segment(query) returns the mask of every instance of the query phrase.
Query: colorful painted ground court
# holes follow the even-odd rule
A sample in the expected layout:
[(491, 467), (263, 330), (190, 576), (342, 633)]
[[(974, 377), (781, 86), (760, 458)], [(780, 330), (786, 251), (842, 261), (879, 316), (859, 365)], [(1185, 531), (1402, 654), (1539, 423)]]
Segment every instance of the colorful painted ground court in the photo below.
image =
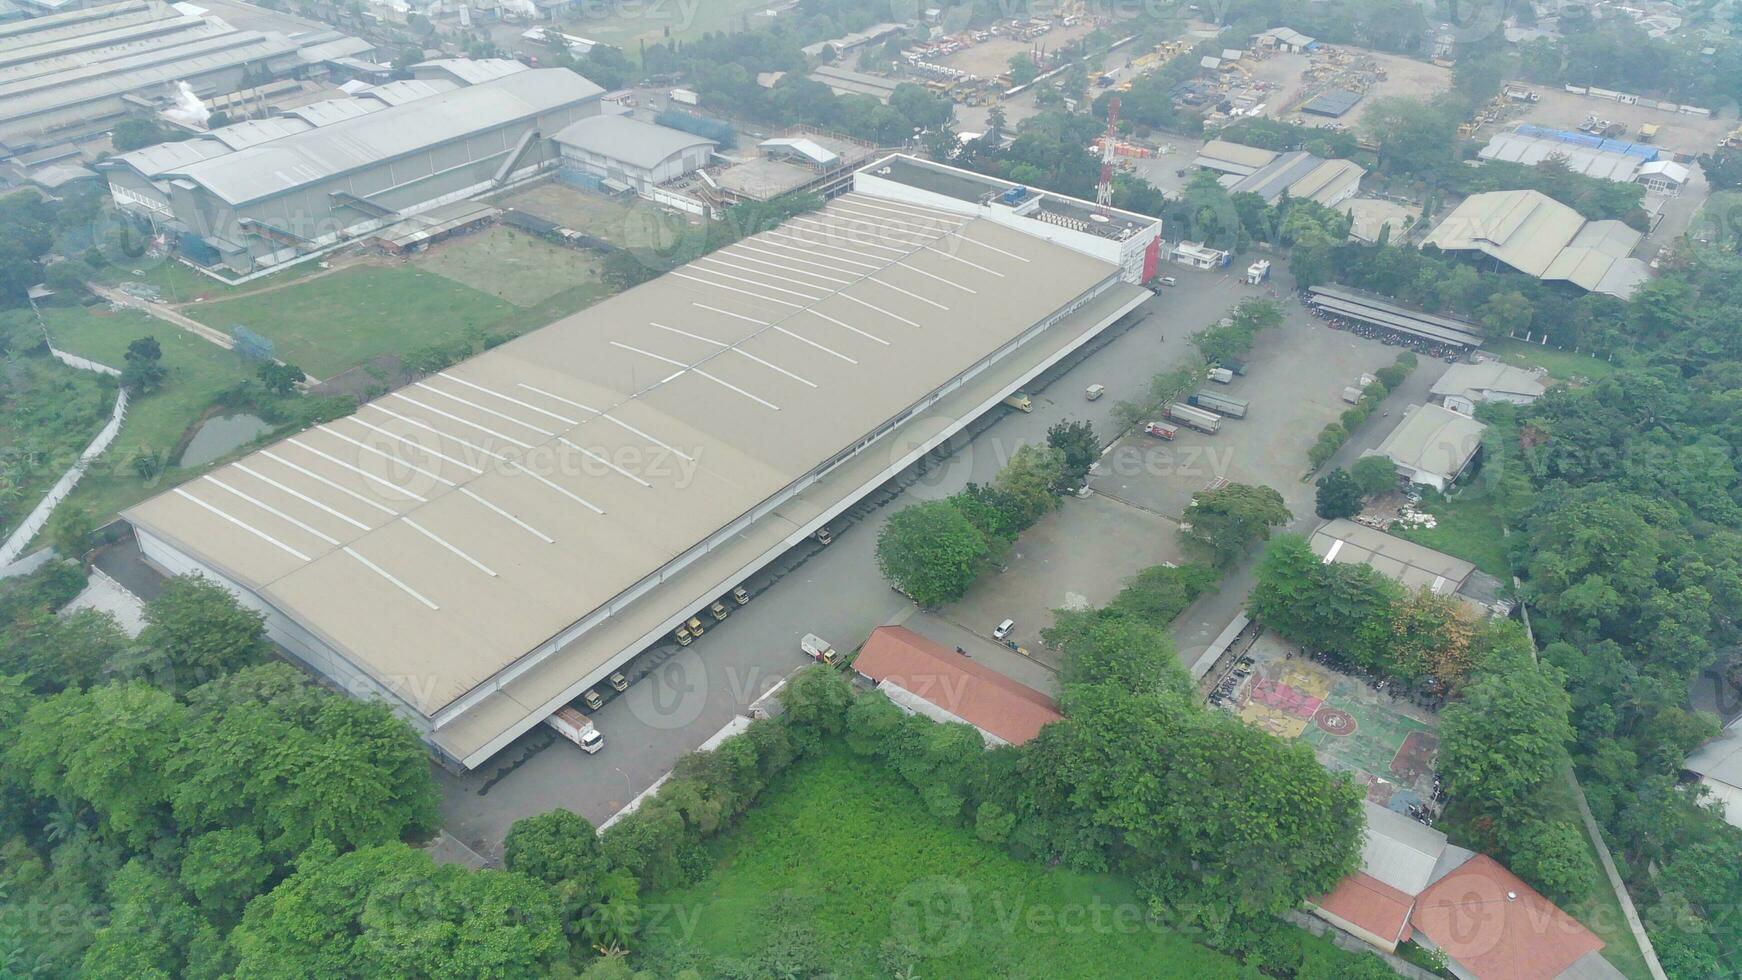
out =
[(1349, 771), (1368, 786), (1368, 799), (1402, 813), (1430, 794), (1438, 740), (1430, 714), (1301, 656), (1288, 657), (1293, 648), (1270, 634), (1260, 637), (1248, 654), (1255, 659), (1253, 674), (1238, 692), (1234, 704), (1243, 719), (1282, 737), (1303, 739), (1312, 746), (1323, 765), (1335, 771)]

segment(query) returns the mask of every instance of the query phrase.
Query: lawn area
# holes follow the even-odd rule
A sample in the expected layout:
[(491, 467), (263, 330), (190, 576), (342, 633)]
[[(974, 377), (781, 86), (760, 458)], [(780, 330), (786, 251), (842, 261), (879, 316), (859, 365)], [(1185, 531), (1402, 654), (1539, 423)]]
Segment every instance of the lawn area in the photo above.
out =
[(592, 289), (595, 299), (607, 292), (599, 277), (603, 259), (596, 253), (559, 246), (505, 225), (496, 225), (479, 232), (435, 246), (415, 260), (416, 266), (523, 308), (534, 308), (572, 289)]
[(396, 354), (460, 340), (475, 332), (490, 333), (513, 315), (513, 305), (438, 274), (409, 266), (356, 266), (303, 283), (257, 295), (246, 295), (184, 308), (184, 313), (223, 331), (238, 323), (274, 342), (276, 357), (320, 378), (330, 377), (381, 355)]
[(175, 449), (191, 426), (213, 405), (219, 393), (255, 375), (253, 369), (237, 355), (137, 311), (108, 313), (105, 307), (46, 308), (43, 313), (56, 346), (117, 368), (122, 364), (128, 343), (149, 334), (158, 340), (167, 377), (161, 389), (133, 400), (117, 441), (107, 454), (89, 470), (70, 500), (87, 508), (98, 523), (185, 475), (173, 467), (150, 486), (131, 467), (141, 448), (167, 453)]
[(1119, 879), (1023, 863), (966, 830), (945, 826), (928, 815), (911, 789), (885, 767), (842, 750), (793, 766), (738, 825), (709, 846), (715, 868), (691, 887), (647, 895), (643, 906), (651, 916), (635, 966), (665, 977), (688, 965), (710, 976), (722, 956), (760, 965), (754, 972), (774, 972), (776, 964), (801, 965), (794, 975), (890, 976), (904, 963), (923, 977), (979, 978), (1145, 976), (1207, 978), (1257, 976), (1237, 962), (1143, 919), (1141, 900)]
[(45, 355), (27, 357), (16, 353), (34, 339), (40, 345), (40, 337), (30, 337), (30, 332), (18, 331), (9, 339), (12, 351), (0, 365), (0, 539), (11, 533), (108, 421), (116, 396), (115, 387), (96, 373), (72, 369)]
[(1621, 364), (1584, 354), (1567, 352), (1536, 344), (1530, 344), (1508, 338), (1499, 338), (1484, 342), (1483, 349), (1498, 356), (1507, 363), (1526, 368), (1541, 367), (1549, 372), (1550, 380), (1574, 382), (1579, 379), (1597, 381), (1621, 369)]
[[(195, 270), (185, 263), (166, 257), (159, 256), (140, 258), (107, 267), (96, 277), (102, 282), (115, 285), (125, 281), (148, 284), (159, 290), (161, 301), (171, 304), (187, 303), (203, 298), (208, 300), (240, 295), (286, 284), (324, 271), (318, 262), (307, 261), (271, 275), (237, 286), (231, 286)], [(136, 276), (131, 274), (136, 270), (142, 274)]]
[(1481, 570), (1510, 583), (1512, 577), (1507, 554), (1507, 544), (1503, 532), (1503, 513), (1494, 496), (1483, 492), (1484, 488), (1479, 481), (1449, 500), (1429, 496), (1418, 508), (1433, 514), (1437, 522), (1434, 528), (1413, 528), (1400, 524), (1393, 525), (1392, 532), (1403, 538), (1472, 562)]

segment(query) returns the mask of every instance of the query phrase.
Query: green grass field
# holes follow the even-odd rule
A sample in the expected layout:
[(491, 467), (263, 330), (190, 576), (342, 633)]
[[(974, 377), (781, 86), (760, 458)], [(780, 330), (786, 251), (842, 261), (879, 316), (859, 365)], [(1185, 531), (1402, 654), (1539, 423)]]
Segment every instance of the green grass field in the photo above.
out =
[(132, 402), (120, 434), (110, 451), (89, 470), (70, 500), (87, 508), (98, 523), (186, 475), (172, 467), (150, 486), (131, 467), (141, 448), (169, 453), (214, 403), (219, 392), (254, 376), (254, 370), (237, 355), (135, 310), (110, 314), (76, 306), (43, 310), (55, 346), (117, 368), (122, 365), (127, 345), (136, 338), (154, 335), (162, 349), (167, 378), (162, 388)]
[(273, 341), (277, 357), (325, 380), (384, 355), (396, 355), (477, 336), (524, 333), (594, 303), (610, 291), (598, 278), (598, 261), (590, 254), (553, 245), (500, 226), (441, 245), (401, 266), (359, 265), (281, 288), (181, 307), (185, 314), (224, 331), (238, 323)]
[(1584, 354), (1562, 351), (1536, 344), (1529, 344), (1507, 338), (1500, 338), (1484, 342), (1483, 349), (1497, 355), (1507, 363), (1526, 368), (1541, 367), (1549, 372), (1551, 382), (1556, 381), (1578, 382), (1599, 380), (1620, 370), (1621, 364)]
[(756, 973), (776, 973), (783, 963), (794, 975), (891, 976), (903, 965), (922, 977), (979, 978), (1148, 976), (1194, 978), (1257, 976), (1234, 961), (1143, 919), (1141, 901), (1123, 881), (1020, 862), (966, 830), (945, 826), (928, 815), (912, 790), (885, 767), (840, 751), (795, 766), (738, 825), (711, 846), (715, 868), (694, 886), (648, 895), (643, 902), (651, 917), (635, 965), (665, 976), (691, 965), (710, 975), (722, 957), (757, 964)]
[[(67, 367), (46, 356), (10, 356), (0, 364), (0, 538), (11, 532), (31, 511), (47, 491), (74, 462), (107, 421), (114, 404), (115, 390), (96, 374)], [(13, 341), (15, 349), (31, 338), (27, 332)]]
[(1411, 528), (1400, 524), (1392, 526), (1392, 531), (1400, 537), (1474, 563), (1478, 568), (1507, 582), (1512, 580), (1503, 528), (1503, 515), (1495, 500), (1481, 492), (1482, 488), (1478, 485), (1466, 489), (1452, 500), (1432, 499), (1425, 501), (1421, 507), (1435, 516), (1437, 523), (1434, 528)]
[(411, 267), (357, 266), (283, 289), (186, 307), (184, 311), (197, 320), (225, 331), (238, 323), (274, 342), (275, 356), (323, 379), (382, 355), (394, 354), (458, 340), (508, 319), (514, 308), (510, 304), (436, 274)]

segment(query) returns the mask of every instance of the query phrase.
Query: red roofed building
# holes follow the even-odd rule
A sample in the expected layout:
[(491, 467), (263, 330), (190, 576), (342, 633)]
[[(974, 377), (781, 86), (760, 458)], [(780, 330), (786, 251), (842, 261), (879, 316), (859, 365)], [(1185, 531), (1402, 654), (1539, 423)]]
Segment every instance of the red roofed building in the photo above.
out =
[(989, 745), (1022, 744), (1035, 736), (1044, 725), (1062, 719), (1053, 699), (901, 626), (885, 626), (874, 629), (853, 663), (853, 669), (905, 710), (943, 721), (967, 723), (978, 729)]
[(1410, 918), (1418, 943), (1443, 951), (1457, 975), (1480, 980), (1551, 980), (1562, 977), (1620, 976), (1597, 954), (1605, 944), (1597, 936), (1493, 859), (1479, 853), (1440, 878), (1420, 895)]
[(1379, 948), (1392, 953), (1408, 931), (1410, 912), (1416, 898), (1364, 872), (1357, 872), (1342, 881), (1334, 891), (1314, 901), (1314, 911), (1322, 918)]

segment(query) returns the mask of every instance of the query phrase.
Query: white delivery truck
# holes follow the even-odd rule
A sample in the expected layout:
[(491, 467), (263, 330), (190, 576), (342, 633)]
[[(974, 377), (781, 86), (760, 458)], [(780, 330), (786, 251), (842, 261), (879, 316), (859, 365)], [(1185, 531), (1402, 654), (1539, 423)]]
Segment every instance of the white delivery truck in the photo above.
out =
[(833, 666), (839, 662), (839, 656), (837, 652), (828, 641), (814, 634), (806, 634), (802, 637), (800, 642), (801, 650), (818, 662)]
[(589, 754), (595, 754), (603, 748), (604, 743), (603, 736), (589, 719), (571, 706), (567, 704), (545, 719), (545, 723)]

